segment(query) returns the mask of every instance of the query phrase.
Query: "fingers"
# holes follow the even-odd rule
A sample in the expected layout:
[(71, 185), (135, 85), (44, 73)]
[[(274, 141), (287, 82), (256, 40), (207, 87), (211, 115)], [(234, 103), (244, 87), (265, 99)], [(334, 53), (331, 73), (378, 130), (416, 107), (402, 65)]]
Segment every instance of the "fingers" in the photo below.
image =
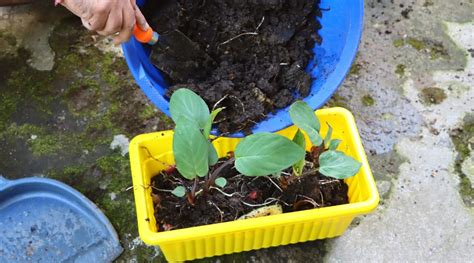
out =
[(122, 27), (118, 35), (114, 38), (114, 42), (116, 45), (129, 40), (132, 34), (133, 29), (136, 22), (135, 17), (135, 12), (131, 5), (129, 4), (123, 9), (122, 10), (122, 16), (123, 20), (122, 23)]
[(107, 1), (99, 1), (97, 4), (90, 8), (89, 13), (88, 11), (88, 16), (83, 18), (88, 21), (88, 26), (86, 26), (89, 30), (96, 31), (103, 31), (105, 28), (108, 21), (108, 17), (109, 17), (111, 12), (113, 11), (111, 6), (107, 4)]
[(63, 0), (62, 4), (79, 16), (80, 16), (84, 26), (91, 31), (95, 31), (101, 35), (111, 35), (116, 34), (114, 41), (116, 44), (124, 42), (129, 40), (133, 32), (133, 29), (136, 23), (142, 30), (146, 31), (149, 27), (149, 26), (144, 16), (136, 4), (135, 0), (119, 0), (115, 1), (105, 0), (89, 1)]
[(133, 0), (131, 0), (131, 3), (133, 7), (135, 12), (135, 16), (136, 22), (138, 26), (141, 30), (146, 31), (148, 30), (149, 26), (144, 16), (141, 11), (136, 4), (137, 3)]
[(123, 19), (122, 12), (122, 8), (113, 8), (108, 15), (106, 20), (105, 27), (101, 30), (97, 30), (98, 34), (106, 36), (114, 34), (118, 32), (122, 29)]

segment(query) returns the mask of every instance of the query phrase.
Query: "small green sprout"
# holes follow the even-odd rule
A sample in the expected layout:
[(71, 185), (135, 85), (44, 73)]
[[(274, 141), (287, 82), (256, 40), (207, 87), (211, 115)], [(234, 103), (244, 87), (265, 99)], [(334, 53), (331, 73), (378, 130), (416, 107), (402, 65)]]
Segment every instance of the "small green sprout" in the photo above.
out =
[[(293, 139), (293, 141), (303, 149), (306, 149), (306, 140), (302, 132), (298, 129)], [(301, 176), (303, 172), (303, 170), (305, 163), (305, 159), (303, 156), (303, 158), (296, 162), (293, 166), (293, 173), (298, 176)]]
[(176, 196), (182, 198), (180, 197), (184, 197), (186, 195), (186, 191), (185, 187), (181, 186), (179, 186), (175, 188), (171, 193)]
[(216, 186), (221, 187), (219, 188), (224, 188), (227, 184), (227, 180), (224, 178), (222, 177), (218, 177), (220, 178), (216, 178), (215, 181)]

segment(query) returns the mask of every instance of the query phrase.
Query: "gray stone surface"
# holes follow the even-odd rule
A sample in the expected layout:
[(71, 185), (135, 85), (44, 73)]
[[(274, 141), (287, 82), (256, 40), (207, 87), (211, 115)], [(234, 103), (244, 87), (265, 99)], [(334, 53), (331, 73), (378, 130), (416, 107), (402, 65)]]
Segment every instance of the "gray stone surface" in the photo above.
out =
[[(379, 153), (385, 150), (382, 146), (393, 139), (395, 150), (404, 160), (400, 167), (390, 196), (383, 196), (384, 202), (375, 213), (363, 218), (357, 226), (352, 228), (343, 236), (331, 241), (329, 252), (325, 258), (328, 262), (367, 261), (421, 261), (466, 262), (474, 259), (474, 221), (471, 207), (466, 207), (461, 198), (458, 188), (459, 180), (454, 167), (457, 153), (449, 135), (454, 128), (462, 126), (463, 116), (474, 111), (474, 66), (471, 52), (474, 42), (473, 4), (465, 1), (432, 1), (433, 5), (427, 6), (421, 1), (415, 4), (405, 0), (390, 4), (386, 0), (368, 7), (366, 29), (357, 63), (365, 62), (366, 71), (357, 78), (350, 77), (339, 93), (344, 97), (358, 89), (375, 95), (376, 107), (361, 108), (353, 99), (349, 104), (358, 117), (358, 121), (366, 147)], [(420, 95), (425, 87), (437, 87), (444, 91), (447, 97), (438, 104), (426, 105)], [(438, 58), (433, 56), (429, 46), (431, 41), (442, 43), (446, 54)], [(396, 47), (393, 40), (416, 38), (422, 46), (419, 51), (409, 43)], [(402, 9), (398, 8), (401, 3), (412, 10), (407, 20), (397, 15)], [(372, 134), (372, 130), (379, 125), (392, 131), (386, 135)], [(404, 65), (405, 75), (397, 77), (395, 71), (397, 65)], [(387, 126), (383, 118), (375, 118), (389, 113), (393, 122)], [(388, 23), (382, 23), (375, 17), (382, 12)], [(386, 191), (383, 181), (376, 182), (382, 191)], [(390, 100), (399, 106), (392, 107)], [(375, 168), (375, 173), (384, 172)], [(392, 31), (387, 37), (386, 30)]]
[[(433, 261), (470, 262), (474, 257), (474, 228), (472, 176), (473, 127), (467, 121), (474, 112), (474, 7), (472, 0), (427, 0), (419, 1), (397, 0), (366, 0), (365, 29), (359, 53), (350, 74), (329, 105), (344, 105), (354, 113), (381, 196), (381, 205), (374, 213), (357, 219), (343, 236), (334, 239), (269, 249), (204, 260), (201, 262), (300, 262)], [(130, 139), (136, 134), (169, 127), (170, 120), (157, 113), (136, 86), (126, 81), (132, 77), (127, 74), (121, 51), (111, 45), (111, 40), (81, 32), (70, 53), (81, 54), (99, 64), (101, 74), (90, 74), (90, 65), (84, 60), (71, 60), (78, 65), (73, 71), (65, 64), (69, 59), (63, 49), (71, 47), (57, 44), (58, 29), (67, 26), (66, 13), (51, 7), (26, 6), (11, 8), (0, 8), (0, 63), (10, 63), (9, 56), (22, 53), (21, 47), (31, 52), (25, 63), (39, 72), (51, 73), (63, 83), (54, 89), (57, 101), (51, 101), (44, 95), (34, 100), (48, 105), (44, 119), (27, 107), (20, 107), (7, 119), (0, 113), (0, 126), (5, 125), (5, 131), (0, 131), (0, 173), (12, 178), (35, 174), (43, 174), (60, 179), (80, 189), (106, 211), (120, 234), (125, 252), (118, 262), (164, 261), (159, 249), (146, 247), (138, 237), (133, 213), (133, 197), (122, 190), (128, 186), (129, 172), (127, 157), (109, 149), (115, 135), (122, 134)], [(11, 83), (0, 78), (0, 103), (7, 105), (12, 98), (7, 96)], [(98, 147), (85, 147), (83, 143), (70, 143), (63, 133), (78, 139), (87, 138), (97, 143)], [(106, 124), (113, 119), (113, 125), (106, 126), (109, 132), (98, 129), (97, 124)], [(76, 87), (78, 83), (87, 87), (70, 93), (70, 87)], [(97, 83), (102, 93), (89, 93)], [(18, 33), (13, 37), (5, 37), (13, 30)], [(15, 64), (10, 67), (21, 69), (24, 64)], [(8, 140), (13, 135), (17, 137), (15, 143)], [(62, 149), (53, 143), (66, 144)], [(375, 103), (366, 103), (369, 96)], [(98, 95), (100, 101), (90, 100)], [(57, 86), (56, 81), (46, 83)], [(81, 180), (72, 180), (77, 175)], [(84, 78), (89, 82), (78, 82)]]

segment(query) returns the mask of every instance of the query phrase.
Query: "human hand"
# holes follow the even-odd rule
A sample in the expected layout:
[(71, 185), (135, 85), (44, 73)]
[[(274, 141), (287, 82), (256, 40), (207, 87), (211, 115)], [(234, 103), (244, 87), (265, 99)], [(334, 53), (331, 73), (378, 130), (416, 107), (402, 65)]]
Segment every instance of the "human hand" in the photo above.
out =
[(117, 45), (130, 39), (135, 25), (136, 23), (144, 32), (149, 28), (145, 18), (136, 4), (135, 0), (56, 0), (56, 4), (60, 4), (64, 6), (76, 15), (80, 17), (84, 26), (90, 30), (95, 31), (101, 35), (116, 35), (113, 42)]

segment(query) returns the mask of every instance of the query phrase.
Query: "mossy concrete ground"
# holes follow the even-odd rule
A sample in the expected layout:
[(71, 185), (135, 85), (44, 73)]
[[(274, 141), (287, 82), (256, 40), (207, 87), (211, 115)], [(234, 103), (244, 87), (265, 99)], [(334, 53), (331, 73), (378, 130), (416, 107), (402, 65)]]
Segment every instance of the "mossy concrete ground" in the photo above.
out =
[[(284, 262), (357, 261), (423, 261), (427, 260), (465, 262), (472, 259), (474, 224), (472, 212), (472, 184), (468, 173), (472, 163), (472, 125), (474, 69), (473, 58), (474, 6), (471, 0), (381, 1), (365, 1), (365, 29), (358, 55), (346, 80), (327, 105), (349, 108), (355, 116), (381, 197), (381, 205), (373, 214), (358, 218), (343, 237), (202, 260), (199, 262)], [(0, 8), (0, 173), (11, 179), (29, 176), (46, 176), (66, 182), (82, 192), (102, 209), (112, 222), (119, 234), (125, 251), (117, 262), (165, 262), (158, 249), (145, 246), (138, 237), (132, 192), (126, 190), (131, 184), (128, 156), (110, 148), (113, 137), (120, 134), (130, 138), (141, 133), (171, 128), (171, 121), (155, 109), (134, 83), (121, 54), (105, 39), (85, 31), (78, 20), (72, 18), (60, 8), (47, 6)], [(43, 56), (47, 64), (38, 61)]]
[[(12, 16), (31, 16), (31, 8), (40, 10), (34, 17), (41, 20), (46, 32), (50, 32), (45, 43), (37, 43), (48, 47), (37, 50), (51, 49), (52, 53), (42, 54), (54, 62), (50, 71), (30, 63), (36, 51), (25, 47), (25, 39), (14, 35), (6, 29), (0, 32), (0, 173), (10, 179), (32, 176), (44, 176), (62, 181), (83, 193), (103, 210), (119, 234), (124, 251), (118, 262), (143, 261), (153, 258), (164, 260), (156, 248), (147, 247), (138, 239), (133, 192), (127, 190), (131, 185), (130, 167), (128, 156), (122, 156), (119, 151), (110, 149), (110, 144), (115, 134), (122, 134), (130, 138), (141, 133), (170, 128), (171, 122), (153, 107), (136, 86), (123, 58), (114, 53), (100, 50), (97, 46), (103, 39), (84, 30), (79, 20), (69, 15), (65, 12), (55, 18), (48, 18), (48, 10), (51, 6), (38, 5), (10, 10)], [(33, 22), (24, 26), (35, 26)], [(5, 19), (1, 23), (9, 23)]]

